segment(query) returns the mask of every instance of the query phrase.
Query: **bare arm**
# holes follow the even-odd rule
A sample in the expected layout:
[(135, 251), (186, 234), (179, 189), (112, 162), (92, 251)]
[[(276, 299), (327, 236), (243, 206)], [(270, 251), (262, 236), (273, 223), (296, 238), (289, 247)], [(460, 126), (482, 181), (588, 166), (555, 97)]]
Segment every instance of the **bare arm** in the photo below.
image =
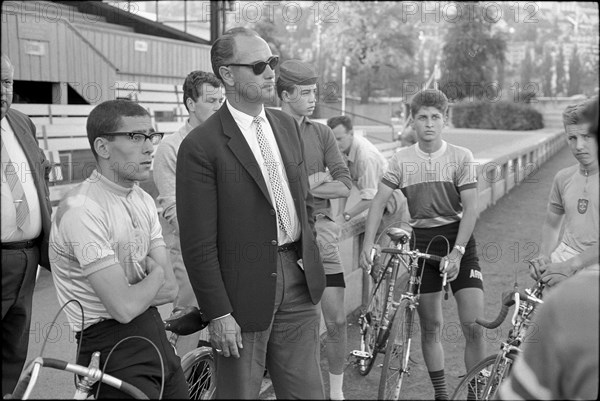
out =
[(370, 206), (365, 226), (365, 233), (363, 243), (363, 247), (360, 260), (360, 265), (362, 269), (367, 269), (370, 263), (370, 252), (374, 244), (375, 236), (378, 228), (387, 202), (393, 191), (393, 189), (383, 183), (379, 183), (378, 190)]
[(91, 274), (88, 278), (94, 291), (98, 296), (109, 313), (114, 319), (121, 323), (126, 324), (147, 310), (152, 304), (160, 289), (165, 284), (165, 277), (163, 269), (157, 264), (152, 264), (148, 265), (149, 274), (141, 281), (133, 285), (129, 285), (123, 269), (120, 264), (115, 264)]
[(558, 244), (561, 226), (563, 221), (564, 215), (555, 213), (548, 208), (542, 230), (542, 241), (540, 247), (540, 257), (543, 257), (545, 261), (550, 261), (550, 256)]
[(173, 302), (178, 294), (178, 287), (172, 266), (165, 247), (161, 246), (152, 249), (146, 259), (146, 264), (155, 263), (159, 265), (164, 271), (165, 282), (160, 288), (155, 298), (152, 302), (152, 306), (157, 306)]
[[(473, 232), (477, 220), (478, 206), (478, 194), (476, 188), (473, 188), (460, 191), (461, 200), (463, 207), (463, 215), (459, 225), (458, 233), (456, 238), (455, 245), (466, 246)], [(453, 248), (447, 258), (449, 262), (447, 269), (447, 280), (450, 281), (454, 280), (458, 275), (460, 268), (460, 264), (462, 257), (461, 253), (457, 249)]]

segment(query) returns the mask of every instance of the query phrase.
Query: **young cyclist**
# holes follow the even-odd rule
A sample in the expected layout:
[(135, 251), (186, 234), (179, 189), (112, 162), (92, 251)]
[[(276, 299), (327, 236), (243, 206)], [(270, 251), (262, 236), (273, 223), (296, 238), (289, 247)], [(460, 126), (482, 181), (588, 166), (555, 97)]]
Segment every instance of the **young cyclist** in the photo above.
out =
[[(443, 321), (441, 300), (442, 296), (442, 275), (446, 273), (448, 282), (457, 301), (458, 313), (466, 343), (464, 359), (467, 371), (484, 357), (485, 349), (481, 330), (475, 322), (475, 318), (483, 314), (483, 288), (482, 277), (476, 253), (476, 245), (472, 234), (477, 218), (477, 188), (475, 164), (472, 154), (468, 149), (450, 144), (442, 139), (442, 132), (447, 120), (448, 100), (442, 92), (428, 89), (417, 93), (411, 102), (412, 127), (417, 134), (418, 142), (397, 152), (390, 161), (388, 170), (382, 179), (368, 214), (360, 263), (362, 268), (367, 268), (371, 262), (369, 256), (374, 244), (374, 237), (386, 203), (394, 189), (401, 189), (406, 196), (417, 249), (446, 257), (441, 263), (426, 263), (421, 286), (421, 295), (418, 310), (420, 321), (423, 354), (435, 392), (435, 399), (447, 399), (448, 395), (444, 375), (444, 354), (440, 338)], [(449, 246), (438, 238), (429, 245), (430, 240), (441, 234), (449, 240)]]

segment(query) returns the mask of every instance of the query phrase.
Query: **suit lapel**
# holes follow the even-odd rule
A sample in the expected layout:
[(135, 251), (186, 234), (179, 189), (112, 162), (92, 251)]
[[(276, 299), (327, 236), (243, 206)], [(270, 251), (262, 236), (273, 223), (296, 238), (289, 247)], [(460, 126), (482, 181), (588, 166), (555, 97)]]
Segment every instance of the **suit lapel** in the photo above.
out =
[(228, 144), (229, 147), (242, 166), (254, 180), (267, 200), (271, 203), (271, 199), (263, 176), (259, 165), (242, 133), (230, 112), (226, 106), (220, 108), (219, 112), (223, 129), (224, 135), (230, 138)]
[(21, 119), (14, 118), (10, 110), (6, 113), (6, 117), (18, 141), (22, 148), (30, 167), (31, 171), (38, 194), (40, 204), (43, 204), (44, 201), (43, 197), (44, 193), (38, 189), (43, 187), (44, 182), (42, 180), (41, 171), (41, 166), (38, 159), (33, 159), (33, 155), (37, 156), (40, 150), (34, 138), (27, 133), (27, 127), (23, 125)]

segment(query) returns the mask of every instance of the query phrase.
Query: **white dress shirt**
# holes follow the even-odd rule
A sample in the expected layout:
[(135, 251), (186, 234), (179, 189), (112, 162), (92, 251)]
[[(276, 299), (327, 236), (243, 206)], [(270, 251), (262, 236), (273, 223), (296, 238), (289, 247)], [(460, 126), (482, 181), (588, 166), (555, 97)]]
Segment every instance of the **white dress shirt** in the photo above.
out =
[[(292, 229), (292, 237), (288, 236), (280, 226), (279, 222), (277, 219), (278, 237), (278, 241), (279, 245), (295, 241), (300, 238), (301, 231), (300, 224), (291, 192), (289, 187), (289, 183), (280, 152), (273, 131), (267, 118), (263, 106), (258, 116), (262, 117), (261, 125), (263, 132), (269, 144), (278, 163), (278, 169), (282, 178), (283, 190), (289, 213)], [(242, 112), (232, 107), (227, 100), (226, 105), (243, 135), (260, 167), (268, 189), (272, 204), (275, 208), (276, 204), (268, 173), (260, 148), (256, 134), (256, 124), (253, 123), (255, 117)], [(280, 216), (276, 213), (278, 220)]]
[(2, 140), (9, 156), (12, 162), (16, 164), (19, 176), (29, 207), (29, 221), (21, 229), (17, 228), (16, 219), (16, 210), (11, 190), (4, 173), (5, 168), (8, 161), (3, 159), (1, 161), (1, 214), (2, 219), (1, 226), (1, 242), (7, 242), (22, 241), (35, 239), (41, 234), (42, 224), (41, 212), (39, 200), (32, 173), (31, 167), (20, 144), (17, 139), (5, 116), (1, 121), (1, 129)]

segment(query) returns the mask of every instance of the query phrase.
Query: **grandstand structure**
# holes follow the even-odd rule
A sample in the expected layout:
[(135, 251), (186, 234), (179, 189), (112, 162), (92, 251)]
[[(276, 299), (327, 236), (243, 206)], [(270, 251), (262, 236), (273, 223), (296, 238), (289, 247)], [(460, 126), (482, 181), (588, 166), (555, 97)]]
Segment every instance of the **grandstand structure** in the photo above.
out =
[(1, 41), (2, 53), (7, 54), (15, 67), (13, 107), (30, 116), (35, 124), (40, 145), (55, 166), (51, 179), (53, 188), (53, 200), (57, 201), (70, 186), (87, 178), (93, 169), (94, 161), (87, 139), (85, 124), (90, 111), (97, 104), (106, 100), (122, 98), (136, 101), (149, 110), (157, 131), (174, 132), (188, 116), (183, 103), (182, 82), (191, 70), (211, 71), (209, 41), (134, 14), (100, 1), (4, 1), (2, 5)]

